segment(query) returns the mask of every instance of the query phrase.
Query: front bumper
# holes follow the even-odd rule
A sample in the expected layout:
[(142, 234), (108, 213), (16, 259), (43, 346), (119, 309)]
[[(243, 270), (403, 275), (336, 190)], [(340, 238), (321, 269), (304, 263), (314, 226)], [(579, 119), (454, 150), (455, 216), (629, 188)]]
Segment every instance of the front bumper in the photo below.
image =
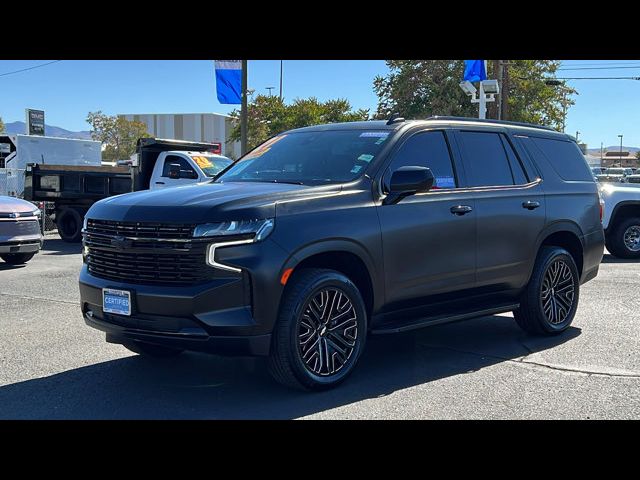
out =
[[(87, 271), (87, 266), (83, 265), (80, 275), (80, 291), (82, 314), (87, 325), (107, 333), (107, 340), (114, 343), (123, 343), (134, 340), (142, 341), (184, 349), (231, 355), (268, 355), (271, 335), (268, 330), (254, 319), (251, 303), (251, 285), (247, 274), (231, 274), (227, 277), (215, 278), (206, 283), (192, 286), (153, 286), (111, 281), (93, 276)], [(131, 291), (131, 316), (116, 315), (104, 312), (102, 308), (103, 287)]]
[(31, 240), (24, 240), (6, 241), (0, 242), (0, 254), (7, 253), (25, 253), (38, 252), (42, 248), (43, 242), (42, 238)]

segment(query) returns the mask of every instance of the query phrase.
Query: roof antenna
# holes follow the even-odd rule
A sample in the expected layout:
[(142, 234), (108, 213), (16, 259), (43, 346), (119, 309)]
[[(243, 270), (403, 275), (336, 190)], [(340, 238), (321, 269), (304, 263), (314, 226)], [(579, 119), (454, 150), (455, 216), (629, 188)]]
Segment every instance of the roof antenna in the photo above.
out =
[(401, 117), (399, 113), (393, 113), (387, 122), (386, 125), (391, 125), (395, 123), (403, 122), (406, 120), (402, 117)]

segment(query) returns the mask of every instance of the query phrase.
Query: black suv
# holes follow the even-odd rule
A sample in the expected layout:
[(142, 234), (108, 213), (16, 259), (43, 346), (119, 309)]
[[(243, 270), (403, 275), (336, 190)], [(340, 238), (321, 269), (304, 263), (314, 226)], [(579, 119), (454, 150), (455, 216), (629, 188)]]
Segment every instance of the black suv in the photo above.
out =
[(106, 332), (106, 339), (143, 355), (167, 357), (188, 350), (241, 355), (268, 355), (271, 372), (282, 384), (307, 389), (324, 389), (338, 384), (355, 368), (368, 335), (398, 332), (440, 323), (512, 311), (519, 326), (534, 334), (556, 334), (568, 328), (575, 316), (581, 284), (595, 277), (603, 254), (604, 242), (597, 186), (581, 152), (572, 137), (532, 125), (435, 116), (423, 121), (392, 120), (322, 125), (289, 131), (275, 136), (245, 155), (207, 184), (125, 194), (99, 201), (87, 212), (84, 230), (84, 264), (80, 276), (81, 307), (86, 324)]

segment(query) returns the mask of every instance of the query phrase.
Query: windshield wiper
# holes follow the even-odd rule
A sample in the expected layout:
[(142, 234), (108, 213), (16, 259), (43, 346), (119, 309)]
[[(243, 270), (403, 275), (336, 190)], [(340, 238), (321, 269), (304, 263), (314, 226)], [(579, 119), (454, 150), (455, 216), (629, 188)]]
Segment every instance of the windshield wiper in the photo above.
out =
[(306, 185), (302, 182), (300, 181), (284, 180), (280, 180), (274, 179), (272, 180), (259, 180), (262, 181), (272, 183), (292, 184), (299, 185)]

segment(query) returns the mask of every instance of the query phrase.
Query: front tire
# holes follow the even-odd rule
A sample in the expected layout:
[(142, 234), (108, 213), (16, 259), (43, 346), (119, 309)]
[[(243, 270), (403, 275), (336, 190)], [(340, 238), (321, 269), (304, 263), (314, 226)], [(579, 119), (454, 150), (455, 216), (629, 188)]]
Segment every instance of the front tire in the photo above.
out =
[(576, 313), (579, 297), (579, 274), (573, 257), (563, 248), (551, 246), (544, 246), (540, 251), (528, 285), (521, 299), (520, 307), (513, 312), (517, 324), (524, 330), (532, 334), (545, 335), (557, 334), (567, 329), (571, 324)]
[(124, 347), (133, 352), (145, 357), (162, 358), (169, 358), (174, 357), (182, 353), (183, 350), (142, 342), (132, 342), (130, 343), (123, 344)]
[(616, 257), (628, 259), (636, 259), (640, 258), (640, 217), (632, 217), (624, 220), (615, 225), (607, 237), (607, 250)]
[(62, 240), (69, 243), (76, 243), (81, 241), (82, 237), (82, 233), (83, 217), (77, 209), (73, 208), (62, 208), (56, 215), (56, 223), (58, 230), (58, 232)]
[(365, 346), (367, 327), (366, 309), (358, 288), (343, 273), (326, 269), (303, 269), (291, 278), (285, 290), (277, 322), (274, 328), (271, 352), (269, 358), (269, 369), (274, 378), (280, 383), (289, 387), (306, 390), (322, 390), (334, 387), (344, 380), (353, 370)]
[(34, 257), (35, 251), (30, 253), (17, 253), (0, 255), (0, 257), (5, 262), (11, 265), (21, 265), (26, 263)]

